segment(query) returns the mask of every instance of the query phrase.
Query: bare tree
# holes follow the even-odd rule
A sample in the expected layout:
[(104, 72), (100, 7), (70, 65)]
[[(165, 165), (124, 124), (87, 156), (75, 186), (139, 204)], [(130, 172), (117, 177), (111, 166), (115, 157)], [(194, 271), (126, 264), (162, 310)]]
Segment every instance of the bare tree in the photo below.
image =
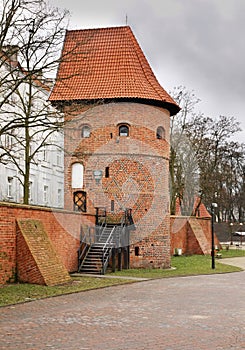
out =
[(192, 91), (188, 91), (185, 87), (181, 86), (175, 88), (170, 94), (181, 107), (181, 111), (176, 115), (172, 117), (170, 127), (170, 140), (171, 144), (170, 151), (170, 182), (171, 186), (170, 197), (170, 210), (172, 215), (175, 214), (176, 206), (176, 201), (178, 201), (181, 207), (181, 210), (184, 215), (190, 215), (193, 209), (194, 200), (199, 188), (198, 179), (198, 166), (194, 151), (191, 143), (187, 136), (186, 129), (187, 125), (195, 116), (195, 107), (200, 100), (195, 95)]
[(184, 208), (183, 214), (190, 213), (192, 204), (191, 198), (199, 193), (200, 199), (205, 203), (208, 208), (212, 202), (217, 201), (219, 204), (219, 212), (220, 220), (235, 220), (244, 218), (244, 169), (245, 153), (244, 144), (240, 144), (231, 140), (232, 136), (236, 133), (240, 131), (240, 126), (234, 117), (220, 116), (217, 118), (206, 117), (201, 113), (194, 110), (199, 101), (192, 92), (188, 92), (184, 87), (178, 87), (171, 93), (175, 99), (182, 107), (181, 113), (172, 119), (171, 138), (170, 177), (172, 181), (172, 214), (174, 211), (177, 197)]
[(41, 0), (2, 0), (0, 20), (0, 110), (1, 162), (12, 162), (18, 170), (19, 176), (24, 192), (24, 203), (28, 205), (29, 197), (29, 181), (31, 165), (35, 163), (42, 149), (52, 144), (57, 137), (57, 133), (63, 125), (62, 116), (47, 102), (52, 81), (55, 76), (57, 66), (62, 59), (60, 51), (64, 38), (66, 24), (69, 12), (49, 7), (45, 1)]

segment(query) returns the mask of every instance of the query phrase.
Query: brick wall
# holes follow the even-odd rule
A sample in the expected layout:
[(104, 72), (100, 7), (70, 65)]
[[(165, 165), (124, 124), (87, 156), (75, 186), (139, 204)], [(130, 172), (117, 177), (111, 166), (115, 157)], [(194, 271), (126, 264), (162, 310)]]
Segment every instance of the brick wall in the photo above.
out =
[(184, 217), (172, 216), (170, 217), (171, 237), (171, 253), (173, 256), (175, 248), (179, 248), (182, 249), (183, 254), (185, 254), (187, 250), (187, 229), (188, 217)]
[[(171, 238), (171, 254), (173, 255), (175, 251), (175, 248), (181, 248), (183, 254), (190, 254), (188, 255), (197, 254), (204, 254), (203, 250), (202, 250), (193, 230), (190, 226), (189, 221), (189, 217), (181, 216), (170, 216)], [(207, 252), (211, 251), (211, 222), (210, 218), (196, 218), (198, 224), (201, 228), (205, 239), (207, 240), (208, 246)], [(219, 241), (214, 231), (214, 237), (215, 245), (220, 245)]]
[(16, 250), (17, 228), (16, 221), (18, 219), (37, 219), (41, 221), (45, 229), (65, 267), (70, 272), (77, 270), (77, 250), (79, 246), (81, 226), (85, 227), (94, 222), (94, 216), (84, 216), (79, 213), (77, 213), (59, 210), (53, 210), (46, 208), (37, 207), (14, 204), (10, 204), (0, 203), (0, 284), (10, 281), (14, 281), (16, 276), (16, 267), (17, 263)]

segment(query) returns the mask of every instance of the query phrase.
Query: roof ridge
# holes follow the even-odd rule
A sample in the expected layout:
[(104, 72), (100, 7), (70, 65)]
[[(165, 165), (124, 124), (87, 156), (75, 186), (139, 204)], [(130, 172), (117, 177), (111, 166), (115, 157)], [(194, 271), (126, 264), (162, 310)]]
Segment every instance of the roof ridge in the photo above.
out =
[(65, 31), (70, 32), (77, 32), (92, 31), (99, 30), (97, 31), (102, 30), (115, 29), (119, 28), (117, 29), (124, 28), (129, 28), (131, 29), (129, 25), (123, 25), (119, 26), (115, 25), (116, 26), (100, 27), (94, 27), (82, 29), (68, 29)]

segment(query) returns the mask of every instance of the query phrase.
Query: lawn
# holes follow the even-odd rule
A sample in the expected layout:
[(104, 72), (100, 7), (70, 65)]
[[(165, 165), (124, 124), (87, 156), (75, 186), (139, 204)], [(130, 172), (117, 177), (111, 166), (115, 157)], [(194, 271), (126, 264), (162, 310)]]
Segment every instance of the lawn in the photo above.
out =
[(233, 249), (225, 250), (227, 249), (222, 249), (220, 252), (222, 253), (222, 257), (224, 258), (241, 257), (245, 257), (245, 249), (241, 250), (243, 249), (231, 248)]
[(43, 298), (79, 292), (94, 289), (102, 288), (114, 285), (129, 283), (132, 283), (132, 280), (125, 280), (121, 278), (115, 278), (85, 277), (72, 277), (72, 282), (64, 285), (56, 286), (44, 286), (40, 285), (23, 283), (11, 284), (0, 286), (0, 306), (2, 306), (24, 302), (31, 301)]
[[(114, 275), (119, 276), (131, 276), (135, 277), (156, 278), (161, 278), (183, 276), (187, 276), (205, 274), (225, 273), (241, 271), (241, 269), (237, 267), (221, 264), (220, 264), (216, 258), (215, 265), (215, 269), (211, 269), (211, 257), (202, 255), (194, 255), (192, 256), (173, 256), (171, 262), (172, 269), (134, 269), (118, 271), (115, 272)], [(228, 251), (224, 253), (225, 257), (239, 256), (237, 255), (233, 255)], [(222, 257), (223, 255), (223, 250), (222, 252)]]
[[(102, 288), (115, 285), (136, 282), (133, 280), (120, 278), (123, 277), (164, 278), (186, 276), (205, 274), (225, 273), (242, 271), (240, 268), (219, 263), (218, 259), (216, 259), (215, 269), (211, 269), (211, 257), (202, 255), (194, 255), (192, 256), (184, 256), (172, 257), (172, 269), (133, 269), (118, 271), (114, 273), (108, 273), (105, 278), (97, 277), (72, 277), (72, 282), (61, 286), (45, 286), (30, 284), (19, 283), (0, 286), (0, 306), (4, 306), (18, 303), (31, 301), (43, 298), (84, 291), (93, 289)], [(229, 249), (231, 250), (222, 250), (222, 259), (226, 257), (245, 256), (245, 251), (243, 250)]]

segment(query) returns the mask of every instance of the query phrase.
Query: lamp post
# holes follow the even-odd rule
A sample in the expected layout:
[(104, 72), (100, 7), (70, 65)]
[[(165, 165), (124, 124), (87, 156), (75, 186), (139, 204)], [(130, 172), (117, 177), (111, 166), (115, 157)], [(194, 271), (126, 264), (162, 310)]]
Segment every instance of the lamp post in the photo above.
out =
[(242, 240), (243, 236), (242, 229), (243, 223), (239, 223), (240, 227), (241, 236), (240, 240), (241, 244), (242, 247), (242, 243), (243, 239)]
[(215, 253), (214, 236), (214, 208), (217, 208), (217, 203), (212, 203), (211, 206), (211, 239), (212, 237), (211, 242), (211, 247), (212, 245), (211, 249), (212, 265), (212, 269), (215, 269)]
[(230, 245), (233, 245), (233, 224), (231, 221), (230, 226)]

